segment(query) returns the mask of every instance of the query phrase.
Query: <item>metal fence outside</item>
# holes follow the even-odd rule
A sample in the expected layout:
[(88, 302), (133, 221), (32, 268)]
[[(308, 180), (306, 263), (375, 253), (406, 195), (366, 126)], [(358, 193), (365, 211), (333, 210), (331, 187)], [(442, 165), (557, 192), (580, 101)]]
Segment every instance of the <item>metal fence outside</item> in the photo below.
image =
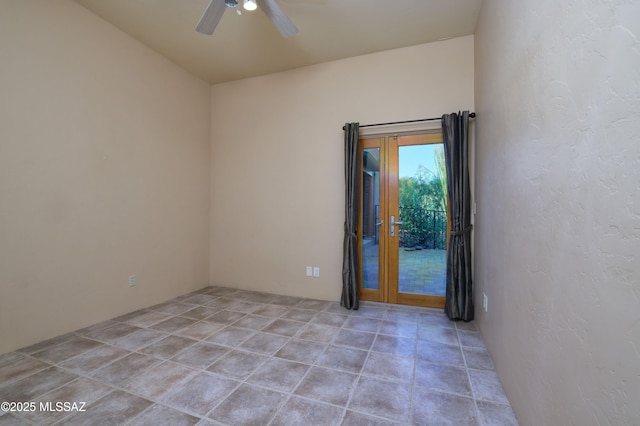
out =
[(428, 210), (400, 205), (399, 210), (400, 220), (403, 224), (399, 233), (400, 241), (400, 246), (406, 249), (435, 249), (446, 250), (447, 224), (447, 220), (446, 211), (434, 210)]

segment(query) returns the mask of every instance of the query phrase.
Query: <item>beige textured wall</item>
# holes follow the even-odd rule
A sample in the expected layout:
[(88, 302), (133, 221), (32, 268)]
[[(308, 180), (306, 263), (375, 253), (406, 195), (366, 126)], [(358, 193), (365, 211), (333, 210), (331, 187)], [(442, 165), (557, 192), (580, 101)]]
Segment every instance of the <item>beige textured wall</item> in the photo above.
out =
[[(473, 108), (473, 36), (358, 57), (261, 77), (216, 85), (212, 89), (211, 264), (211, 283), (290, 295), (336, 300), (340, 298), (344, 209), (343, 126), (346, 121), (357, 121), (361, 124), (439, 116), (444, 113)], [(321, 267), (319, 279), (305, 277), (306, 265)]]
[(577, 0), (572, 2), (485, 0), (476, 34), (476, 185), (476, 296), (484, 292), (489, 296), (488, 313), (479, 312), (479, 326), (521, 425), (640, 425), (640, 176), (640, 6), (639, 2)]
[[(209, 155), (210, 85), (196, 79), (74, 3), (64, 0), (1, 0), (0, 5), (0, 354), (14, 349), (200, 288), (208, 283)], [(132, 289), (128, 286), (128, 275), (137, 274), (138, 285)]]

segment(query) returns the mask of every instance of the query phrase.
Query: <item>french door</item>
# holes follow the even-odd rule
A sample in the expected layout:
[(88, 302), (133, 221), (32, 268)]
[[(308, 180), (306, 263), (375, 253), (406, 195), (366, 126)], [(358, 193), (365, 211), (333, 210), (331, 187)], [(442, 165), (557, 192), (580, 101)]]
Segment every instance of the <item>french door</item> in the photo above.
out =
[(382, 302), (442, 308), (444, 304), (446, 268), (446, 248), (449, 226), (443, 144), (441, 132), (416, 135), (374, 137), (360, 139), (359, 158), (360, 179), (359, 198), (358, 253), (360, 265), (360, 299)]

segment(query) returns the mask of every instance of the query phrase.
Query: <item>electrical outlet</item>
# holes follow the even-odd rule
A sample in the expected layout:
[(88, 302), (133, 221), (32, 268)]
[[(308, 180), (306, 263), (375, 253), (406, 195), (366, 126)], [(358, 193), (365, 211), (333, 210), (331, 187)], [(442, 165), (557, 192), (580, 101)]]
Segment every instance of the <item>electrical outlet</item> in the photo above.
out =
[(487, 296), (484, 292), (482, 293), (483, 297), (482, 306), (484, 311), (487, 312), (488, 312), (488, 298)]
[(132, 287), (136, 286), (137, 282), (137, 280), (136, 275), (130, 275), (129, 278), (129, 286)]
[(313, 276), (315, 277), (319, 277), (320, 275), (320, 268), (318, 267), (313, 267)]
[(313, 268), (310, 266), (306, 266), (306, 275), (307, 277), (311, 277), (313, 274)]

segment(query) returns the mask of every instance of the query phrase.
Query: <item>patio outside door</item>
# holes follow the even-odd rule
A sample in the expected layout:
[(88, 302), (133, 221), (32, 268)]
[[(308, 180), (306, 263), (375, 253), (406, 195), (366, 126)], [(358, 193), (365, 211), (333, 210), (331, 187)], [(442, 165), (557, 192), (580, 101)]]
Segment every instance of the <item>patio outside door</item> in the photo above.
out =
[(359, 156), (361, 176), (360, 187), (360, 225), (358, 229), (358, 250), (360, 266), (360, 299), (382, 302), (442, 308), (444, 304), (446, 268), (446, 248), (448, 232), (447, 196), (442, 133), (430, 133), (418, 135), (361, 138)]

